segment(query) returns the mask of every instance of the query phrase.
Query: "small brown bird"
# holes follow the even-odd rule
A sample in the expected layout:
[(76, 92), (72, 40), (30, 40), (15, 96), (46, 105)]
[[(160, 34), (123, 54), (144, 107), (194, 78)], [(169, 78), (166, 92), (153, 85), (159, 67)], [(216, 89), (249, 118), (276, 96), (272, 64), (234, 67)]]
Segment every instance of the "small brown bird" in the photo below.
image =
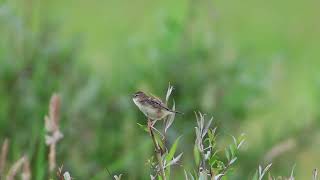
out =
[(168, 115), (176, 113), (183, 114), (183, 113), (169, 109), (160, 99), (150, 96), (146, 95), (144, 92), (140, 91), (137, 91), (133, 96), (133, 101), (144, 114), (146, 116), (150, 119), (154, 120), (158, 120), (162, 119)]

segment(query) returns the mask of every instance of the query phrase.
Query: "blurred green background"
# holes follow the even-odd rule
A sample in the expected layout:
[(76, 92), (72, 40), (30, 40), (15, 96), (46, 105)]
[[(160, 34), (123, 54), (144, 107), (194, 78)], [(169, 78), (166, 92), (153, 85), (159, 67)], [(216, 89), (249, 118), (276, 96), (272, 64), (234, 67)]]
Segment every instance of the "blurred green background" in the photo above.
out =
[[(52, 93), (57, 92), (61, 94), (63, 103), (62, 110), (61, 128), (65, 136), (58, 146), (58, 163), (64, 165), (76, 179), (108, 179), (107, 168), (113, 173), (124, 173), (125, 179), (149, 179), (149, 168), (145, 164), (152, 154), (152, 141), (136, 124), (145, 123), (145, 119), (131, 101), (131, 94), (137, 90), (145, 90), (163, 98), (169, 82), (175, 86), (173, 94), (177, 109), (186, 113), (183, 117), (178, 115), (170, 131), (170, 143), (176, 137), (182, 134), (182, 144), (177, 151), (184, 152), (183, 162), (188, 167), (193, 166), (192, 147), (193, 149), (195, 118), (193, 112), (200, 111), (214, 117), (214, 122), (218, 127), (219, 139), (221, 148), (231, 140), (230, 135), (247, 134), (247, 140), (232, 175), (227, 179), (246, 179), (252, 175), (259, 165), (274, 162), (271, 170), (274, 175), (289, 175), (295, 163), (295, 174), (297, 179), (309, 179), (313, 168), (320, 168), (320, 115), (319, 111), (320, 103), (320, 33), (319, 12), (320, 1), (312, 0), (301, 1), (253, 0), (238, 1), (230, 0), (199, 0), (153, 1), (139, 0), (133, 1), (99, 0), (0, 0), (0, 144), (7, 136), (10, 140), (9, 162), (13, 162), (25, 153), (31, 158), (33, 179), (41, 180), (46, 178), (46, 148), (44, 144), (44, 117), (48, 110), (48, 104)], [(176, 180), (184, 172), (179, 166), (176, 170)]]

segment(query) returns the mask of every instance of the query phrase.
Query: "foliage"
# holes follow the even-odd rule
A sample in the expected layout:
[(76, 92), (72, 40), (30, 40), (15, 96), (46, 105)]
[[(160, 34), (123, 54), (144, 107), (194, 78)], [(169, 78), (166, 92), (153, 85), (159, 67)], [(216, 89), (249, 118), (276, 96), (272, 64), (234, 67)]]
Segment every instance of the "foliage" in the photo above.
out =
[[(181, 150), (187, 176), (198, 174), (192, 171), (194, 161), (199, 165), (203, 158), (197, 147), (189, 148), (194, 141), (194, 109), (213, 114), (216, 129), (209, 130), (202, 142), (205, 147), (214, 147), (210, 154), (215, 157), (205, 164), (208, 171), (213, 170), (219, 173), (237, 156), (236, 162), (229, 174), (231, 179), (244, 179), (251, 176), (258, 165), (273, 162), (273, 173), (278, 174), (287, 174), (291, 165), (297, 162), (297, 177), (302, 179), (310, 176), (308, 170), (316, 165), (319, 149), (316, 143), (319, 136), (319, 104), (318, 41), (315, 37), (320, 29), (314, 26), (318, 20), (315, 15), (318, 11), (312, 2), (298, 2), (286, 0), (282, 3), (272, 0), (265, 3), (228, 1), (172, 1), (134, 3), (127, 1), (112, 2), (66, 1), (1, 1), (0, 13), (0, 143), (6, 138), (10, 139), (9, 143), (8, 164), (12, 164), (25, 155), (29, 157), (33, 178), (41, 180), (47, 177), (47, 153), (48, 149), (45, 145), (44, 117), (48, 110), (47, 104), (53, 92), (57, 92), (62, 96), (61, 130), (66, 137), (58, 144), (57, 165), (63, 164), (78, 179), (101, 179), (106, 177), (105, 168), (108, 167), (113, 174), (123, 173), (123, 178), (146, 179), (150, 173), (145, 167), (145, 162), (153, 153), (152, 141), (137, 129), (136, 123), (145, 124), (145, 118), (133, 108), (130, 95), (139, 88), (157, 94), (161, 94), (169, 81), (176, 86), (175, 99), (177, 103), (169, 102), (170, 106), (184, 111), (186, 115), (173, 118), (165, 123), (166, 141), (160, 146), (168, 148), (168, 157), (163, 161), (170, 162)], [(229, 134), (240, 134), (246, 131), (248, 145), (241, 152), (235, 153), (235, 146)], [(167, 168), (168, 174), (176, 179), (184, 176), (184, 171), (177, 171), (173, 168)], [(175, 118), (174, 127), (169, 128)], [(162, 139), (158, 133), (156, 139)], [(91, 142), (84, 147), (84, 142)], [(149, 161), (154, 164), (155, 158)], [(242, 140), (236, 138), (237, 143)]]

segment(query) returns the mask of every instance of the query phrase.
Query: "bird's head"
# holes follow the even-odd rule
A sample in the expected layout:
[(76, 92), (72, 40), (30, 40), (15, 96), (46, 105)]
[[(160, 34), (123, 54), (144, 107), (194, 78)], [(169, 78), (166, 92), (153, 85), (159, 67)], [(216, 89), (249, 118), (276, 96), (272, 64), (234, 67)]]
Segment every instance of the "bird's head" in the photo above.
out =
[(146, 96), (146, 94), (144, 92), (140, 91), (137, 92), (133, 94), (133, 99), (139, 99)]

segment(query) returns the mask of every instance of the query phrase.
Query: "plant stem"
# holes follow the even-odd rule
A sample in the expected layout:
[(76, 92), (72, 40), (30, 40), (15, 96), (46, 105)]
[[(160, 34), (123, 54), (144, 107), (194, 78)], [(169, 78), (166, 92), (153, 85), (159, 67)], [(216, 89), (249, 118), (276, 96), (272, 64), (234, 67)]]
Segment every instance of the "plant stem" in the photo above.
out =
[(161, 152), (162, 151), (160, 147), (155, 138), (154, 133), (152, 129), (152, 122), (149, 118), (148, 120), (148, 127), (150, 135), (152, 139), (154, 145), (155, 151), (156, 156), (160, 170), (160, 175), (162, 178), (162, 180), (166, 180), (165, 171), (164, 172), (164, 167), (162, 159)]

